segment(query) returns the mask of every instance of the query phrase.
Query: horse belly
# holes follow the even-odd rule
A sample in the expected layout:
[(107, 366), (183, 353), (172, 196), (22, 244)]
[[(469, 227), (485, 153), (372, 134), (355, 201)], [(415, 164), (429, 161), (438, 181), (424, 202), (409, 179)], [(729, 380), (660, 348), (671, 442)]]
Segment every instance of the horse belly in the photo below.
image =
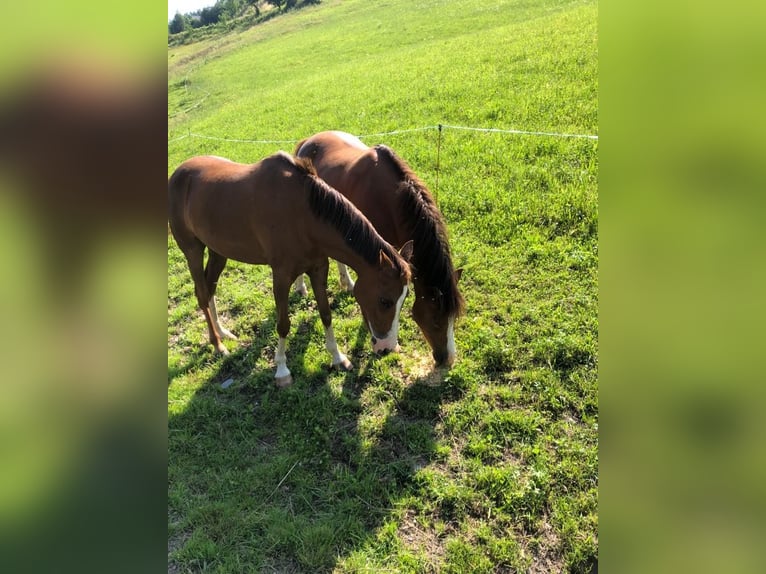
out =
[(195, 235), (211, 250), (229, 259), (251, 264), (264, 264), (268, 262), (268, 238), (259, 233), (246, 221), (239, 221), (235, 218), (226, 220), (210, 218), (194, 227)]
[(254, 241), (246, 244), (214, 240), (207, 243), (207, 246), (214, 251), (230, 259), (249, 264), (266, 264), (269, 262), (264, 250), (260, 244)]

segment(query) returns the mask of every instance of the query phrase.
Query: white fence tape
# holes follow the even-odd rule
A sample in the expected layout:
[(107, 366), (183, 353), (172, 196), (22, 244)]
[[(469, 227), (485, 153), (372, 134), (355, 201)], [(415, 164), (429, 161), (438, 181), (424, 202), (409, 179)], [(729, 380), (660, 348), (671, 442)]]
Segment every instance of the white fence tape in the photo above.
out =
[[(494, 133), (570, 138), (581, 138), (597, 140), (599, 135), (562, 133), (541, 131), (531, 131), (511, 129), (469, 127), (444, 124), (437, 125), (360, 135), (359, 138), (365, 138), (433, 130), (440, 130), (447, 129)], [(211, 136), (190, 132), (168, 140), (168, 144), (191, 137), (224, 142), (259, 144), (270, 144), (299, 143), (300, 139), (287, 140), (283, 139), (268, 140), (264, 139), (242, 139)]]

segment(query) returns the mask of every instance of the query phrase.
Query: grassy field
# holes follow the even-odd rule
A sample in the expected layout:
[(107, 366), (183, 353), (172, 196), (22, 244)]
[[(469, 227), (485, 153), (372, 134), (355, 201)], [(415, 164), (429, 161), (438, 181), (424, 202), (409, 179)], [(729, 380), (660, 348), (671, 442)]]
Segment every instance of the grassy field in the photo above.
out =
[[(356, 365), (351, 373), (331, 373), (315, 301), (292, 296), (288, 362), (296, 383), (285, 391), (274, 388), (275, 319), (269, 269), (230, 262), (219, 283), (218, 299), (223, 323), (239, 336), (226, 358), (213, 354), (183, 255), (168, 236), (168, 566), (170, 572), (589, 572), (598, 557), (597, 140), (444, 129), (437, 157), (438, 130), (431, 130), (363, 137), (366, 144), (386, 143), (404, 157), (432, 190), (447, 221), (455, 263), (464, 270), (461, 282), (468, 313), (456, 326), (458, 361), (450, 373), (430, 373), (430, 350), (409, 315), (411, 299), (403, 307), (399, 355), (373, 357), (354, 298), (339, 291), (337, 275), (331, 267), (330, 285), (333, 322), (339, 344)], [(362, 135), (442, 124), (584, 134), (597, 134), (597, 9), (595, 1), (390, 0), (379, 2), (325, 0), (322, 4), (276, 18), (246, 31), (169, 49), (168, 173), (189, 156), (209, 153), (251, 163), (321, 129), (340, 129)], [(285, 140), (273, 143), (247, 143), (225, 140)]]

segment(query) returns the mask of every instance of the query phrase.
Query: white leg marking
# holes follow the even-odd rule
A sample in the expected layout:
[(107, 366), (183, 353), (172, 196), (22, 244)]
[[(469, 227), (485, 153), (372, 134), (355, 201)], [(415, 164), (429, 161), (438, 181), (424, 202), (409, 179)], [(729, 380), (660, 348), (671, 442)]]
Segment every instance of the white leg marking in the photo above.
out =
[(346, 355), (339, 351), (332, 326), (330, 326), (325, 330), (326, 340), (326, 348), (332, 357), (332, 366), (335, 367), (339, 366), (344, 369), (348, 369), (351, 368), (351, 364)]
[(341, 286), (347, 291), (352, 292), (355, 284), (349, 273), (346, 265), (340, 262), (336, 262), (337, 264)]
[(291, 374), (286, 365), (286, 355), (285, 351), (286, 347), (286, 339), (281, 337), (280, 336), (275, 358), (277, 365), (277, 370), (275, 376), (276, 382), (278, 386), (284, 386), (289, 385), (292, 381)]
[(373, 350), (377, 353), (386, 350), (398, 351), (398, 339), (399, 319), (401, 308), (408, 291), (408, 286), (404, 285), (403, 291), (396, 304), (395, 313), (391, 327), (388, 333), (381, 338), (377, 337), (370, 324), (370, 329), (376, 341), (373, 345)]
[(218, 333), (219, 337), (232, 339), (237, 341), (237, 337), (230, 332), (221, 325), (219, 319), (216, 306), (215, 298), (214, 296), (209, 299), (209, 308), (214, 327)]
[(454, 362), (456, 357), (456, 347), (454, 335), (454, 317), (449, 319), (447, 334), (447, 351), (448, 355), (447, 360), (447, 365), (451, 366)]
[(305, 282), (304, 274), (300, 274), (296, 280), (294, 284), (294, 290), (302, 296), (305, 297), (308, 293), (307, 288)]

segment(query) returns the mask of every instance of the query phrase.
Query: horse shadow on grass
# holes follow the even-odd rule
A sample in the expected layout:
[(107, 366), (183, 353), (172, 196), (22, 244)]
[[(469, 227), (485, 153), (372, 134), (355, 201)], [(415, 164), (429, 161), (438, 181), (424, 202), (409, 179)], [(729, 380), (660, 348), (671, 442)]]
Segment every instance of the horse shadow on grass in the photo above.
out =
[[(246, 372), (248, 360), (252, 369), (254, 357), (258, 357), (267, 349), (271, 348), (271, 358), (273, 358), (273, 350), (276, 339), (276, 313), (270, 312), (266, 318), (251, 327), (249, 334), (240, 334), (236, 342), (226, 339), (222, 340), (231, 354), (222, 357), (214, 351), (206, 339), (204, 344), (194, 346), (184, 355), (180, 362), (169, 365), (168, 370), (168, 386), (184, 375), (214, 362), (219, 363), (215, 375), (219, 377), (229, 372), (233, 375)], [(292, 309), (300, 305), (311, 305), (305, 298), (291, 292), (289, 302)], [(204, 323), (201, 313), (196, 309), (195, 319)], [(306, 326), (302, 323), (298, 325), (298, 332), (305, 330)], [(305, 350), (305, 346), (300, 346), (295, 349), (302, 354)], [(236, 314), (237, 310), (236, 306), (229, 309), (229, 313)], [(296, 328), (294, 324), (291, 328), (291, 335), (295, 334)]]
[[(368, 334), (362, 325), (346, 350), (355, 367), (346, 373), (308, 367), (302, 357), (313, 347), (319, 348), (328, 363), (319, 315), (292, 325), (287, 361), (296, 382), (287, 389), (276, 389), (273, 383), (273, 361), (268, 368), (253, 368), (253, 359), (266, 355), (272, 360), (276, 337), (272, 318), (261, 323), (252, 345), (241, 340), (235, 353), (219, 360), (205, 384), (195, 393), (184, 410), (169, 417), (168, 571), (283, 572), (329, 572), (342, 561), (353, 570), (355, 562), (366, 563), (370, 548), (395, 524), (396, 502), (414, 492), (417, 472), (436, 458), (435, 428), (442, 402), (458, 398), (460, 388), (450, 383), (435, 385), (423, 378), (403, 382), (396, 374), (397, 357), (375, 357), (369, 349)], [(222, 389), (228, 378), (235, 382)]]

